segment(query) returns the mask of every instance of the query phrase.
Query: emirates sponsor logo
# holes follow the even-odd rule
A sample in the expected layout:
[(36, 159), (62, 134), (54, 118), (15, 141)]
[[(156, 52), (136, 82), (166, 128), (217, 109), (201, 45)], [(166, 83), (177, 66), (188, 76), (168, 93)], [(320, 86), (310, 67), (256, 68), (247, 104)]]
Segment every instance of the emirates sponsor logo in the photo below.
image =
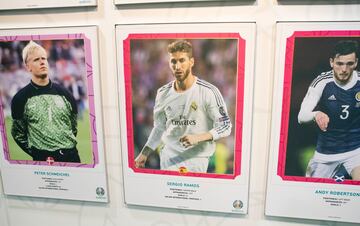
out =
[(180, 115), (179, 120), (173, 119), (171, 121), (172, 125), (179, 126), (185, 126), (192, 125), (196, 125), (196, 120), (190, 120), (185, 118), (185, 116), (181, 116)]

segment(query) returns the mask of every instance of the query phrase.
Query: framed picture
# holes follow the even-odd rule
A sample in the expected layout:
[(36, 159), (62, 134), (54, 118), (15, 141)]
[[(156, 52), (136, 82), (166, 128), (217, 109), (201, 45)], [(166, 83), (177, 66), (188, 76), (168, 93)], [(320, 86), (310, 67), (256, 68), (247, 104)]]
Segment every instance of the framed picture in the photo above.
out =
[(255, 23), (232, 23), (198, 24), (183, 24), (116, 25), (119, 84), (120, 88), (120, 106), (127, 106), (121, 110), (121, 125), (125, 199), (127, 204), (143, 205), (247, 214), (250, 149), (251, 117), (255, 27)]
[(360, 193), (360, 144), (357, 140), (357, 130), (360, 126), (359, 122), (360, 92), (359, 83), (358, 60), (360, 37), (360, 23), (291, 23), (279, 22), (277, 26), (275, 77), (273, 104), (271, 151), (269, 165), (266, 210), (266, 215), (306, 218), (350, 222), (360, 222), (360, 218), (355, 214), (354, 210), (360, 203), (359, 199)]
[[(129, 4), (148, 3), (166, 3), (183, 2), (195, 2), (216, 1), (220, 1), (218, 0), (114, 0), (114, 4), (116, 5)], [(229, 1), (227, 0), (226, 0), (224, 1)]]
[(17, 0), (13, 1), (6, 1), (8, 2), (2, 1), (0, 3), (0, 10), (22, 9), (44, 8), (54, 8), (69, 7), (90, 6), (97, 6), (97, 0), (68, 0), (64, 1), (48, 0)]
[(97, 59), (97, 28), (94, 26), (82, 27), (42, 28), (0, 30), (0, 96), (1, 166), (3, 183), (5, 194), (107, 202), (107, 194), (103, 140), (101, 108), (99, 67)]

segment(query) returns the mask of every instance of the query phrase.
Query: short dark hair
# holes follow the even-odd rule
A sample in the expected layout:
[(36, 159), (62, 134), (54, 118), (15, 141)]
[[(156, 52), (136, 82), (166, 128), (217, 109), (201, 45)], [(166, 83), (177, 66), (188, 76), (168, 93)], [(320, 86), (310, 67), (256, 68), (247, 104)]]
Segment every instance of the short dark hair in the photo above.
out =
[(185, 40), (178, 40), (173, 42), (168, 45), (168, 52), (171, 53), (180, 52), (184, 52), (188, 54), (189, 58), (192, 58), (193, 54), (192, 44), (189, 42)]
[(355, 53), (357, 59), (358, 55), (358, 50), (359, 46), (357, 41), (349, 40), (343, 40), (341, 41), (340, 41), (336, 44), (331, 56), (333, 59), (340, 55), (347, 55), (353, 53)]

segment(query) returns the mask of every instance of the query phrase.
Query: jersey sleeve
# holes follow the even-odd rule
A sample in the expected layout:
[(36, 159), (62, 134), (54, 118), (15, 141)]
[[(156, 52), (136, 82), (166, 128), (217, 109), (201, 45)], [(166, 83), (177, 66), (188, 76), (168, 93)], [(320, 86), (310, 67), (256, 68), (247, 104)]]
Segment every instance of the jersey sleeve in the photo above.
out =
[(321, 97), (323, 87), (320, 85), (318, 86), (314, 86), (316, 87), (310, 86), (309, 88), (306, 95), (303, 100), (301, 106), (298, 116), (298, 121), (300, 124), (312, 121), (315, 117), (317, 111), (314, 111), (314, 110), (318, 103)]
[(71, 124), (72, 132), (76, 138), (78, 130), (77, 129), (77, 114), (71, 113), (71, 117), (70, 115), (71, 119), (69, 120), (71, 120)]
[(24, 112), (25, 104), (26, 100), (23, 97), (22, 93), (19, 94), (15, 95), (11, 103), (11, 113), (13, 121), (12, 122), (11, 133), (15, 141), (20, 148), (24, 151), (28, 153), (29, 153), (28, 140), (27, 120), (24, 117)]
[(75, 99), (71, 92), (69, 91), (64, 87), (60, 85), (56, 84), (56, 86), (54, 85), (56, 87), (58, 94), (59, 94), (65, 97), (65, 99), (69, 102), (71, 106), (71, 110), (74, 115), (77, 115), (78, 112), (76, 100)]
[(77, 105), (76, 101), (73, 95), (64, 87), (60, 85), (56, 84), (56, 88), (60, 95), (63, 95), (68, 103), (69, 103), (71, 107), (70, 114), (70, 119), (72, 132), (76, 138), (78, 130), (77, 129), (77, 116), (78, 112)]
[(212, 136), (215, 141), (221, 138), (229, 136), (231, 132), (231, 128), (232, 126), (230, 118), (228, 114), (226, 105), (224, 100), (221, 94), (215, 86), (211, 93), (210, 91), (209, 94), (207, 109), (209, 116), (213, 121), (213, 127), (209, 132)]
[(161, 95), (159, 91), (158, 92), (155, 100), (155, 104), (153, 114), (153, 120), (154, 120), (153, 124), (153, 128), (151, 132), (145, 145), (154, 150), (160, 145), (161, 141), (162, 134), (163, 134), (166, 128), (166, 118), (164, 110), (163, 110), (160, 98)]
[(27, 134), (28, 134), (27, 128), (27, 124), (25, 120), (23, 119), (19, 120), (14, 118), (11, 130), (11, 133), (15, 141), (18, 145), (23, 151), (28, 152), (29, 149), (28, 144), (28, 138)]

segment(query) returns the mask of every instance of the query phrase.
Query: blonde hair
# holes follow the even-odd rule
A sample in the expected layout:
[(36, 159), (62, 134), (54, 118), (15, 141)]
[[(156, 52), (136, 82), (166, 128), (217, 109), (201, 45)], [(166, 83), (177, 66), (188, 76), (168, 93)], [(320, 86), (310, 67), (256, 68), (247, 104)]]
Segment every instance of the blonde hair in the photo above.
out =
[(22, 56), (24, 64), (26, 64), (29, 53), (30, 55), (34, 50), (38, 49), (41, 49), (45, 51), (46, 53), (46, 50), (41, 46), (35, 42), (34, 41), (30, 41), (23, 49), (22, 52)]

